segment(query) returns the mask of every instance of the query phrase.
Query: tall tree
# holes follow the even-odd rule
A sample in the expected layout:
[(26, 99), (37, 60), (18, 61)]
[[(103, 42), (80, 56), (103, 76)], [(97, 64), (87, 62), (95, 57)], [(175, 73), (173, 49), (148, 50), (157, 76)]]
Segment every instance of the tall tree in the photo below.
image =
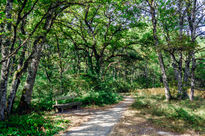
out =
[(164, 86), (165, 88), (165, 93), (166, 99), (168, 102), (171, 98), (171, 95), (168, 82), (166, 72), (164, 63), (163, 58), (162, 52), (161, 51), (159, 47), (158, 48), (159, 44), (159, 40), (157, 32), (157, 28), (158, 22), (156, 16), (156, 7), (157, 5), (155, 0), (147, 0), (147, 2), (150, 8), (150, 12), (152, 20), (153, 31), (153, 35), (154, 45), (155, 45), (157, 49), (158, 59), (159, 61), (162, 74)]
[[(6, 103), (7, 91), (7, 85), (9, 73), (10, 63), (10, 58), (2, 63), (1, 71), (0, 88), (0, 120), (4, 120), (5, 118)], [(9, 38), (5, 36), (7, 32), (7, 34), (11, 34), (12, 28), (12, 23), (8, 21), (8, 23), (4, 24), (3, 29), (2, 27), (4, 33), (2, 37), (1, 35), (2, 40), (1, 41), (1, 55), (3, 60), (6, 59), (9, 53), (10, 46), (11, 42)], [(5, 11), (6, 17), (7, 20), (11, 20), (12, 16), (12, 8), (13, 0), (7, 0), (6, 5)]]
[[(196, 48), (197, 42), (197, 37), (201, 35), (205, 35), (205, 33), (202, 31), (201, 33), (200, 28), (202, 26), (204, 26), (205, 18), (204, 7), (205, 9), (205, 2), (197, 0), (190, 0), (186, 1), (187, 21), (188, 20), (190, 35), (191, 39), (191, 43), (194, 48)], [(195, 53), (196, 55), (196, 50), (191, 50), (189, 54), (191, 55), (191, 60), (192, 64), (191, 71), (191, 87), (190, 100), (193, 100), (194, 98), (195, 80), (195, 74), (196, 64), (196, 60)]]
[[(95, 73), (100, 75), (104, 69), (102, 69), (106, 63), (110, 61), (115, 57), (119, 57), (128, 56), (125, 50), (131, 49), (133, 45), (138, 43), (139, 38), (138, 40), (137, 35), (134, 39), (131, 35), (128, 35), (128, 31), (133, 28), (138, 27), (140, 21), (135, 18), (136, 20), (133, 19), (135, 10), (131, 10), (128, 5), (122, 5), (127, 8), (124, 12), (117, 4), (110, 2), (112, 3), (96, 4), (89, 4), (88, 6), (71, 9), (66, 12), (73, 14), (69, 18), (58, 20), (59, 25), (64, 26), (61, 29), (65, 36), (67, 36), (73, 44), (75, 49), (79, 51), (83, 51), (87, 58), (87, 63), (91, 73)], [(130, 12), (129, 16), (126, 12)], [(64, 31), (67, 29), (69, 31)]]

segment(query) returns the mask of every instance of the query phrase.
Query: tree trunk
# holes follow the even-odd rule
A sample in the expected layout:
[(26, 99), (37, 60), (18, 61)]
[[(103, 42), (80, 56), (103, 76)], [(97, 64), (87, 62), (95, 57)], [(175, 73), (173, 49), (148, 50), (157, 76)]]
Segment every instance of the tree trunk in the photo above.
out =
[[(27, 64), (25, 67), (25, 64), (23, 69), (23, 62), (25, 58), (26, 45), (25, 47), (24, 45), (24, 48), (20, 57), (19, 64), (17, 69), (15, 73), (14, 74), (12, 83), (11, 88), (10, 94), (8, 98), (7, 111), (8, 115), (11, 113), (13, 105), (14, 99), (15, 101), (16, 93), (17, 91), (20, 83), (20, 79), (22, 75), (23, 71), (22, 73), (22, 70), (27, 68)], [(29, 62), (24, 62), (27, 63)]]
[(191, 75), (191, 89), (190, 96), (190, 100), (193, 101), (194, 97), (195, 81), (195, 74), (196, 62), (195, 55), (196, 54), (192, 53), (192, 62)]
[(11, 88), (12, 86), (10, 94), (8, 98), (7, 111), (8, 115), (10, 115), (12, 110), (14, 101), (16, 96), (16, 93), (20, 83), (20, 81), (19, 77), (17, 77), (18, 72), (16, 71), (14, 74), (12, 83)]
[(180, 93), (181, 91), (181, 94), (179, 94), (179, 98), (182, 99), (184, 99), (188, 97), (187, 92), (187, 90), (183, 88), (183, 77), (182, 79), (183, 71), (182, 67), (183, 63), (183, 57), (182, 52), (181, 50), (179, 54), (180, 54), (179, 64), (178, 69), (179, 72), (178, 77), (178, 89)]
[[(6, 100), (7, 94), (7, 85), (9, 73), (10, 67), (10, 57), (9, 59), (3, 62), (2, 65), (1, 70), (0, 93), (0, 120), (5, 120), (6, 104), (7, 98)], [(9, 38), (4, 36), (1, 37), (2, 39), (1, 51), (2, 59), (3, 60), (7, 59), (9, 52), (11, 42)], [(7, 19), (11, 19), (11, 13), (13, 0), (7, 0), (6, 6), (6, 10), (5, 11)], [(11, 31), (11, 22), (4, 24), (4, 26), (2, 27), (7, 34), (7, 32), (10, 33)]]
[(162, 74), (163, 83), (165, 88), (165, 96), (167, 101), (169, 101), (171, 98), (171, 94), (169, 89), (168, 80), (167, 82), (167, 77), (164, 64), (162, 53), (160, 51), (156, 52), (158, 53), (158, 59), (159, 61)]
[(189, 27), (191, 34), (191, 41), (193, 45), (193, 48), (191, 54), (192, 67), (191, 70), (191, 87), (190, 100), (192, 101), (194, 99), (194, 95), (195, 81), (195, 74), (196, 62), (194, 50), (196, 43), (196, 29), (201, 22), (203, 24), (202, 20), (199, 20), (198, 24), (197, 22), (196, 24), (197, 12), (202, 9), (201, 8), (197, 8), (197, 0), (193, 0), (195, 1), (189, 1), (187, 4), (187, 13), (188, 17)]
[[(6, 104), (7, 98), (6, 100), (7, 94), (7, 85), (9, 72), (9, 68), (7, 64), (10, 62), (6, 61), (2, 63), (1, 71), (1, 75), (0, 90), (0, 120), (4, 120), (5, 118)], [(6, 56), (6, 52), (7, 52), (5, 48), (3, 49), (2, 50), (2, 58), (5, 59), (7, 55)]]
[[(4, 120), (5, 118), (6, 107), (7, 95), (7, 86), (9, 74), (10, 66), (10, 59), (7, 60), (2, 63), (1, 70), (1, 74), (0, 89), (0, 120)], [(8, 52), (9, 48), (10, 42), (7, 38), (6, 41), (3, 41), (2, 50), (1, 49), (2, 60), (8, 59), (7, 58), (8, 54), (10, 53)]]
[(187, 58), (185, 62), (184, 76), (183, 83), (184, 81), (183, 87), (186, 91), (189, 87), (189, 83), (188, 83), (190, 75), (190, 67), (191, 57), (190, 53), (189, 53)]
[(24, 90), (23, 88), (22, 94), (18, 108), (19, 113), (21, 113), (28, 112), (30, 108), (31, 101), (33, 88), (35, 82), (37, 71), (41, 56), (42, 44), (41, 46), (37, 47), (37, 49), (32, 60), (31, 59), (31, 64), (29, 68), (28, 69), (28, 74), (25, 85), (24, 86)]
[[(178, 76), (179, 74), (176, 63), (174, 62), (173, 61), (172, 66), (174, 70), (175, 78), (178, 84), (178, 79), (179, 81)], [(182, 93), (180, 92), (179, 92), (180, 94)]]
[[(185, 99), (188, 95), (187, 94), (187, 89), (186, 91), (183, 87), (182, 79), (183, 81), (182, 77), (183, 71), (182, 67), (183, 63), (183, 57), (182, 50), (179, 50), (179, 65), (178, 70), (179, 68), (178, 85), (178, 89), (180, 93), (178, 97), (181, 99)], [(181, 46), (183, 46), (183, 37), (184, 23), (185, 15), (183, 9), (184, 4), (183, 0), (179, 0), (178, 3), (179, 20), (179, 38)]]
[[(165, 88), (165, 96), (167, 101), (169, 101), (171, 98), (171, 94), (170, 92), (168, 83), (166, 73), (164, 64), (163, 59), (163, 57), (161, 51), (157, 49), (158, 58), (160, 65), (161, 70), (163, 79), (163, 83)], [(157, 34), (157, 21), (156, 16), (155, 1), (153, 0), (151, 2), (147, 0), (148, 3), (150, 7), (150, 10), (152, 18), (153, 32), (154, 45), (157, 47), (158, 47), (159, 42)]]

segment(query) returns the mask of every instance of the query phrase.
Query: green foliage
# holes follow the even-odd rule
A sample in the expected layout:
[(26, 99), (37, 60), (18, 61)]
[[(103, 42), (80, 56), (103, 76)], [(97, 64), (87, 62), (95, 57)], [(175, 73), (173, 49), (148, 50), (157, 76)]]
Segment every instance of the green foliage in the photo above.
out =
[[(196, 85), (197, 83), (196, 87), (197, 86), (200, 88), (205, 88), (205, 77), (204, 79), (205, 75), (205, 68), (204, 70), (205, 64), (204, 63), (205, 61), (204, 60), (200, 60), (198, 66), (197, 64), (196, 73)], [(202, 57), (200, 58), (204, 58), (203, 57), (201, 54)], [(205, 55), (205, 52), (204, 53)]]
[(149, 108), (148, 107), (148, 103), (138, 100), (139, 101), (134, 101), (136, 102), (132, 104), (132, 108), (133, 107), (137, 109)]
[[(171, 107), (174, 109), (174, 113), (169, 115), (170, 118), (179, 119), (185, 120), (187, 122), (194, 125), (194, 124), (198, 124), (198, 121), (196, 117), (198, 116), (191, 115), (188, 111), (187, 112), (184, 108), (180, 107), (179, 108)], [(198, 117), (198, 119), (202, 119), (200, 118)]]
[(33, 101), (33, 104), (32, 102), (34, 109), (36, 109), (38, 111), (51, 111), (53, 108), (53, 106), (55, 103), (50, 95), (50, 97), (43, 97), (42, 95), (41, 99), (37, 98), (38, 99), (33, 99), (38, 101)]
[[(63, 90), (64, 92), (63, 94), (59, 94), (59, 95), (52, 94), (52, 91), (46, 90), (42, 90), (41, 88), (49, 85), (44, 81), (47, 79), (42, 78), (38, 80), (39, 84), (36, 85), (36, 92), (34, 96), (33, 102), (33, 106), (37, 111), (42, 110), (47, 110), (49, 111), (53, 109), (52, 105), (56, 104), (55, 103), (52, 98), (70, 95), (72, 93), (74, 93), (78, 95), (73, 99), (74, 98), (63, 100), (59, 100), (58, 103), (60, 104), (67, 103), (75, 101), (79, 101), (83, 103), (83, 105), (92, 105), (92, 104), (96, 105), (101, 106), (109, 104), (113, 104), (119, 102), (123, 98), (117, 93), (122, 92), (128, 92), (131, 88), (131, 86), (126, 82), (122, 80), (117, 80), (109, 79), (103, 80), (99, 79), (96, 75), (88, 73), (89, 74), (83, 73), (79, 74), (75, 74), (69, 78), (69, 86), (68, 90)], [(47, 88), (45, 89), (49, 89), (51, 88)]]
[(66, 120), (52, 120), (48, 118), (43, 117), (43, 115), (35, 113), (30, 113), (32, 114), (22, 115), (13, 115), (9, 117), (9, 119), (3, 122), (0, 122), (0, 136), (6, 136), (4, 135), (11, 136), (24, 136), (28, 135), (43, 136), (49, 136), (53, 135), (59, 131), (63, 129), (62, 125), (60, 126), (59, 124), (63, 124), (61, 123), (67, 124), (70, 122)]
[(84, 97), (82, 101), (84, 105), (95, 105), (102, 106), (108, 104), (113, 104), (118, 102), (123, 99), (122, 98), (119, 94), (113, 92), (107, 91), (103, 91), (95, 92), (90, 91), (87, 96)]
[(127, 82), (123, 80), (113, 80), (109, 85), (108, 83), (108, 88), (114, 89), (112, 90), (119, 93), (122, 93), (125, 92), (123, 93), (130, 92), (131, 88), (132, 89), (131, 85)]
[[(151, 88), (153, 86), (150, 78), (141, 76), (141, 77), (138, 78), (135, 82), (135, 86), (139, 89), (147, 88)], [(156, 85), (156, 84), (155, 83), (155, 85)]]

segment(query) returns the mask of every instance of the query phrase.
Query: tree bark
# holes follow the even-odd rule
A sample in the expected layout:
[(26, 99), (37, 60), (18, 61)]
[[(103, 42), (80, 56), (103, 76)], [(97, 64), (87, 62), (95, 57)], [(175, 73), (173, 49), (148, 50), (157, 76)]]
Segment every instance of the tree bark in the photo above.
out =
[(194, 50), (196, 43), (196, 29), (199, 24), (199, 23), (203, 23), (199, 21), (197, 24), (196, 21), (197, 12), (202, 9), (198, 8), (197, 7), (197, 0), (193, 0), (191, 3), (190, 0), (187, 4), (187, 12), (190, 32), (191, 32), (191, 43), (193, 44), (193, 48), (191, 52), (191, 59), (192, 63), (191, 74), (191, 85), (190, 100), (192, 101), (194, 99), (194, 95), (195, 81), (195, 72), (196, 62)]
[[(5, 120), (6, 104), (7, 98), (7, 85), (9, 73), (10, 67), (10, 58), (2, 63), (1, 71), (0, 86), (0, 120)], [(6, 59), (9, 54), (9, 49), (11, 42), (9, 38), (4, 36), (2, 36), (2, 41), (1, 50), (2, 60)], [(6, 6), (6, 10), (5, 11), (7, 19), (11, 19), (11, 13), (13, 0), (7, 0)], [(10, 33), (11, 31), (11, 24), (10, 22), (3, 25), (4, 32), (6, 32)]]
[[(7, 86), (9, 71), (8, 63), (10, 62), (6, 61), (2, 63), (1, 71), (1, 75), (0, 90), (0, 120), (4, 120), (5, 118), (6, 103), (7, 99), (6, 100), (7, 94)], [(7, 56), (7, 49), (4, 48), (6, 47), (3, 47), (2, 52), (2, 57), (4, 60)]]
[(18, 108), (18, 112), (20, 113), (24, 113), (29, 111), (30, 109), (31, 100), (32, 96), (33, 88), (35, 82), (37, 71), (41, 56), (42, 46), (42, 42), (41, 45), (37, 46), (36, 51), (34, 54), (34, 57), (32, 58), (30, 67), (28, 69), (28, 74), (25, 85), (24, 86), (24, 90), (23, 88), (22, 94)]
[(162, 74), (163, 83), (165, 88), (165, 96), (167, 101), (169, 101), (171, 98), (171, 94), (169, 89), (169, 85), (167, 79), (167, 77), (164, 64), (162, 53), (159, 51), (158, 52), (158, 59), (159, 61)]
[(188, 56), (186, 59), (185, 64), (184, 76), (183, 83), (184, 81), (183, 88), (187, 90), (189, 86), (189, 83), (188, 83), (190, 75), (190, 68), (191, 56), (189, 53)]
[[(23, 64), (25, 57), (26, 46), (25, 46), (20, 57), (19, 64), (17, 69), (14, 74), (12, 83), (11, 88), (10, 94), (8, 98), (7, 108), (7, 112), (9, 116), (12, 110), (14, 99), (15, 101), (16, 93), (17, 91), (20, 83), (20, 79), (22, 75), (23, 71), (22, 70), (27, 68), (27, 64), (26, 63), (23, 67)], [(24, 62), (27, 63), (29, 62)]]
[(192, 53), (192, 62), (191, 75), (191, 86), (190, 99), (192, 102), (194, 100), (194, 96), (195, 82), (195, 74), (196, 62), (195, 55), (196, 54)]
[(188, 94), (187, 96), (187, 90), (183, 88), (183, 77), (182, 79), (183, 71), (182, 66), (183, 64), (182, 51), (179, 52), (180, 56), (178, 70), (179, 71), (178, 76), (178, 88), (179, 94), (178, 94), (180, 99), (184, 99), (187, 98)]
[[(183, 63), (183, 57), (182, 50), (179, 50), (179, 58), (178, 73), (179, 71), (178, 76), (178, 90), (179, 92), (178, 97), (181, 99), (183, 99), (187, 97), (188, 96), (186, 91), (188, 90), (183, 89), (183, 85), (182, 81), (183, 81), (182, 77), (183, 71), (182, 67)], [(179, 0), (178, 3), (179, 20), (179, 37), (181, 44), (182, 47), (183, 45), (183, 35), (184, 23), (184, 19), (185, 17), (183, 11), (184, 13), (183, 8), (183, 4), (184, 6), (183, 0)]]
[[(179, 74), (177, 66), (174, 61), (173, 63), (172, 61), (172, 66), (174, 70), (175, 78), (178, 84), (178, 74)], [(180, 93), (181, 93), (181, 92), (180, 91)]]

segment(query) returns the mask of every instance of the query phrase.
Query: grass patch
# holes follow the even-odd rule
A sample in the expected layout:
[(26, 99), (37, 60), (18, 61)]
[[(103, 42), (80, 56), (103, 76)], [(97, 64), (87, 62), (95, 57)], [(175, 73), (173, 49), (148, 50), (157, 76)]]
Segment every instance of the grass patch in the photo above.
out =
[(68, 120), (64, 120), (55, 118), (51, 118), (44, 114), (34, 113), (30, 113), (32, 114), (22, 115), (13, 115), (7, 120), (3, 122), (0, 122), (0, 136), (28, 136), (32, 135), (39, 136), (50, 136), (55, 134), (61, 130), (65, 129), (65, 126), (69, 126), (67, 125), (71, 122)]
[(182, 133), (190, 131), (195, 131), (196, 133), (205, 134), (205, 126), (204, 128), (205, 120), (205, 99), (198, 97), (192, 102), (188, 100), (173, 100), (169, 102), (166, 102), (164, 96), (160, 95), (150, 95), (141, 93), (137, 93), (136, 99), (135, 103), (131, 106), (135, 109), (139, 110), (141, 115), (142, 115), (151, 122), (154, 126), (162, 128), (167, 130), (168, 131)]

